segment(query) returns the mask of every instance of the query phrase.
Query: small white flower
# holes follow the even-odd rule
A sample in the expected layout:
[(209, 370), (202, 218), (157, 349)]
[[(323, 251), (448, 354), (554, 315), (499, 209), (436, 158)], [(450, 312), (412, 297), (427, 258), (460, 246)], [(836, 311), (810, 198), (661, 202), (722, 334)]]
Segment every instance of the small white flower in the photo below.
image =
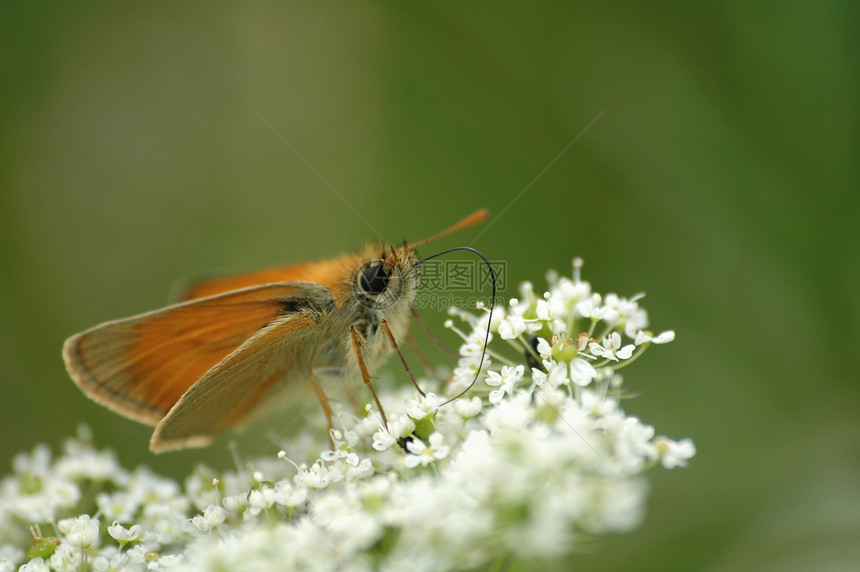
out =
[(355, 447), (359, 443), (361, 438), (357, 431), (349, 430), (344, 430), (344, 437), (346, 448), (351, 449)]
[(552, 345), (546, 339), (542, 337), (537, 337), (537, 351), (539, 356), (544, 360), (548, 360), (552, 359)]
[(611, 308), (614, 313), (613, 319), (603, 318), (613, 326), (624, 327), (630, 326), (636, 329), (641, 329), (647, 327), (648, 323), (647, 312), (638, 306), (638, 301), (646, 295), (644, 293), (640, 293), (633, 296), (629, 299), (621, 297), (613, 293), (606, 295), (604, 302), (607, 308)]
[(140, 539), (142, 531), (142, 527), (140, 524), (136, 524), (127, 529), (115, 520), (107, 529), (110, 536), (122, 544)]
[(223, 499), (222, 503), (225, 508), (230, 511), (237, 512), (244, 509), (245, 506), (247, 506), (247, 492), (243, 494), (231, 495), (227, 496)]
[(128, 570), (127, 564), (129, 559), (125, 554), (120, 552), (114, 547), (109, 546), (99, 553), (92, 561), (92, 567), (95, 572), (112, 572), (122, 570)]
[[(3, 480), (2, 485), (3, 496), (0, 501), (6, 512), (28, 522), (44, 522), (53, 520), (60, 514), (66, 513), (77, 504), (81, 496), (81, 492), (76, 483), (53, 474), (49, 467), (43, 467), (42, 463), (50, 461), (50, 454), (45, 447), (48, 457), (42, 457), (38, 447), (32, 458), (25, 454), (17, 455), (13, 463), (20, 472), (13, 477), (9, 477)], [(33, 486), (34, 481), (39, 486)]]
[(209, 505), (204, 511), (202, 515), (196, 515), (191, 520), (192, 525), (199, 530), (203, 532), (208, 532), (225, 521), (227, 516), (227, 511), (223, 508), (217, 505)]
[(264, 510), (271, 508), (275, 502), (275, 492), (273, 488), (267, 485), (263, 485), (248, 492), (248, 506), (243, 515), (246, 519), (257, 515)]
[(82, 555), (81, 548), (65, 543), (61, 543), (50, 557), (48, 561), (52, 570), (59, 572), (76, 572), (81, 569)]
[(615, 324), (620, 317), (620, 314), (615, 307), (608, 305), (604, 305), (593, 309), (591, 315), (592, 319), (602, 320), (610, 324)]
[(581, 358), (574, 358), (570, 363), (570, 380), (575, 384), (581, 387), (584, 387), (590, 384), (591, 382), (597, 375), (595, 368), (588, 362)]
[[(450, 396), (456, 395), (460, 393), (474, 381), (478, 372), (478, 360), (467, 366), (456, 367), (453, 373), (452, 381), (449, 385), (446, 394)], [(491, 363), (489, 359), (485, 359), (483, 365), (484, 368), (488, 367)]]
[(613, 332), (607, 336), (602, 339), (602, 345), (595, 342), (589, 343), (589, 349), (592, 354), (615, 361), (619, 361), (619, 359), (627, 359), (631, 357), (635, 347), (632, 343), (625, 346), (621, 347), (621, 335), (617, 332)]
[(307, 489), (294, 486), (286, 480), (281, 480), (276, 483), (274, 489), (275, 494), (274, 498), (276, 503), (289, 508), (294, 508), (299, 506), (307, 500)]
[(150, 551), (142, 544), (137, 544), (125, 552), (132, 562), (144, 564), (147, 560), (147, 553)]
[(620, 359), (628, 359), (631, 357), (635, 347), (633, 344), (629, 344), (622, 347), (615, 352), (615, 356)]
[(580, 394), (581, 409), (588, 414), (595, 418), (600, 418), (605, 415), (615, 412), (618, 407), (618, 400), (613, 398), (603, 396), (593, 391), (585, 391)]
[(499, 326), (499, 334), (502, 339), (514, 339), (523, 334), (526, 330), (526, 322), (521, 316), (511, 315), (507, 315), (502, 321)]
[(371, 476), (375, 473), (371, 460), (369, 458), (365, 458), (354, 464), (349, 464), (345, 476), (346, 480), (350, 481), (352, 480), (365, 479)]
[(538, 388), (535, 395), (546, 404), (554, 409), (556, 409), (564, 404), (568, 396), (566, 392), (558, 387), (552, 387), (548, 385), (543, 386)]
[(21, 566), (18, 570), (18, 572), (50, 572), (50, 568), (44, 561), (41, 557), (37, 557), (32, 559), (28, 562)]
[(387, 430), (379, 430), (373, 434), (373, 439), (372, 446), (375, 451), (383, 451), (391, 447), (397, 443), (397, 439), (392, 436)]
[(600, 509), (597, 514), (600, 519), (600, 523), (595, 523), (598, 528), (604, 531), (627, 532), (641, 524), (644, 514), (644, 499), (647, 492), (647, 485), (643, 479), (632, 478), (634, 479), (619, 479), (603, 483), (602, 487), (603, 491)]
[(142, 544), (136, 544), (130, 548), (126, 552), (126, 556), (127, 554), (129, 560), (138, 564), (146, 564), (146, 556), (149, 551), (147, 547)]
[(556, 281), (549, 280), (552, 286), (552, 293), (561, 300), (568, 311), (579, 302), (591, 296), (591, 285), (587, 282), (581, 281), (578, 275), (581, 266), (576, 266), (576, 259), (574, 262), (574, 279), (562, 277)]
[(607, 432), (615, 433), (613, 446), (616, 452), (616, 462), (621, 470), (631, 474), (639, 470), (646, 462), (656, 459), (658, 455), (658, 449), (651, 440), (654, 436), (654, 426), (643, 424), (638, 418), (631, 416), (621, 419), (620, 415), (614, 418), (611, 415), (604, 419), (609, 419), (612, 426)]
[(551, 322), (563, 315), (565, 310), (564, 305), (561, 300), (550, 296), (548, 299), (538, 300), (536, 306), (536, 313), (539, 320)]
[(547, 373), (536, 368), (532, 368), (532, 380), (539, 386), (558, 387), (564, 384), (568, 381), (567, 375), (568, 367), (565, 363), (557, 363), (551, 360), (543, 360), (544, 367), (547, 371)]
[(525, 429), (535, 416), (535, 410), (531, 405), (531, 395), (524, 391), (518, 391), (509, 399), (505, 399), (494, 407), (487, 409), (483, 417), (484, 424), (492, 436), (507, 432), (519, 432)]
[(308, 468), (298, 472), (294, 478), (294, 482), (297, 486), (312, 489), (322, 489), (328, 487), (331, 482), (340, 476), (332, 472), (319, 460)]
[(634, 344), (637, 346), (648, 342), (656, 344), (662, 344), (670, 342), (675, 339), (675, 332), (671, 330), (665, 331), (656, 336), (653, 336), (648, 332), (641, 330), (632, 331), (633, 335), (630, 335), (631, 333), (629, 329), (625, 329), (628, 336), (634, 338)]
[[(472, 358), (478, 361), (484, 352), (485, 345), (486, 331), (480, 332), (476, 330), (471, 334), (465, 337), (465, 343), (460, 345), (459, 354), (463, 357)], [(492, 333), (490, 336), (490, 340), (492, 340)]]
[(389, 420), (387, 428), (383, 423), (381, 418), (377, 418), (377, 422), (378, 430), (373, 433), (373, 439), (372, 446), (375, 451), (383, 451), (393, 446), (401, 438), (408, 437), (415, 429), (415, 421), (407, 415), (403, 415)]
[(91, 518), (90, 515), (85, 514), (78, 517), (74, 518), (60, 520), (57, 525), (60, 532), (63, 533), (66, 542), (75, 547), (87, 547), (94, 544), (98, 540), (99, 532), (99, 521)]
[(575, 308), (577, 313), (581, 316), (587, 318), (600, 319), (599, 316), (595, 316), (595, 314), (601, 306), (602, 299), (599, 294), (595, 293), (590, 296), (589, 298), (582, 300), (576, 304)]
[(35, 447), (32, 453), (18, 453), (13, 459), (13, 470), (16, 475), (45, 475), (49, 473), (51, 468), (52, 455), (50, 450), (46, 445), (42, 444)]
[(141, 544), (135, 546), (126, 553), (132, 562), (139, 564), (145, 564), (147, 570), (157, 570), (162, 567), (170, 568), (179, 564), (185, 557), (181, 554), (160, 554), (154, 551), (150, 551)]
[(160, 555), (155, 562), (150, 562), (148, 565), (148, 570), (157, 569), (162, 566), (166, 568), (171, 568), (178, 565), (183, 560), (184, 556), (181, 554), (166, 554), (164, 555)]
[(127, 522), (133, 520), (143, 500), (140, 495), (132, 494), (125, 490), (118, 490), (111, 493), (99, 493), (96, 497), (96, 503), (101, 514), (108, 518)]
[(414, 468), (420, 465), (425, 466), (434, 461), (448, 457), (450, 447), (443, 445), (444, 437), (441, 433), (435, 432), (429, 436), (429, 444), (426, 445), (421, 439), (414, 437), (406, 443), (407, 452), (412, 453), (404, 458), (404, 465), (408, 468)]
[(651, 342), (655, 344), (662, 344), (672, 342), (675, 338), (675, 332), (672, 330), (669, 330), (662, 332), (652, 339)]
[(454, 412), (463, 419), (469, 419), (474, 417), (479, 414), (483, 406), (481, 399), (476, 396), (469, 399), (459, 399), (454, 402)]
[(202, 532), (207, 532), (211, 530), (211, 526), (202, 515), (196, 515), (190, 519), (190, 521), (193, 527)]
[(407, 415), (414, 420), (418, 421), (428, 416), (431, 416), (435, 414), (441, 400), (434, 393), (428, 393), (418, 399), (419, 400), (410, 400), (407, 410)]
[(689, 461), (696, 453), (696, 449), (692, 440), (688, 438), (683, 439), (679, 441), (674, 441), (665, 437), (661, 436), (654, 439), (660, 454), (660, 463), (667, 469), (672, 469), (678, 467), (686, 467)]
[(489, 371), (485, 383), (490, 386), (500, 388), (490, 392), (489, 397), (490, 403), (496, 404), (503, 398), (505, 394), (512, 394), (517, 382), (522, 379), (524, 372), (524, 365), (519, 365), (515, 367), (507, 366), (503, 366), (501, 372)]

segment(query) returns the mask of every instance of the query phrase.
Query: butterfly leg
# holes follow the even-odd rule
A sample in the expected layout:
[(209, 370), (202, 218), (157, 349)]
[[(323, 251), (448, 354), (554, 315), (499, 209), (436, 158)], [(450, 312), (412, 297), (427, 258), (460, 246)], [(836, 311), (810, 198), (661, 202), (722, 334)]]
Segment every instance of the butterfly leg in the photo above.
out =
[(353, 349), (355, 353), (362, 377), (363, 381), (370, 391), (379, 410), (383, 421), (387, 429), (388, 426), (387, 419), (384, 410), (371, 382), (371, 378), (367, 369), (361, 350), (361, 342), (364, 338), (355, 325), (350, 325), (350, 331)]
[(310, 380), (313, 388), (322, 406), (326, 416), (328, 428), (329, 438), (333, 451), (334, 449), (334, 444), (332, 436), (333, 423), (332, 419), (333, 413), (327, 397), (325, 394), (319, 381), (314, 374), (310, 374)]
[(423, 320), (415, 306), (411, 306), (411, 310), (413, 317), (431, 341), (444, 352), (454, 357), (460, 357), (458, 352), (449, 348), (440, 341), (432, 332)]
[(407, 344), (422, 364), (427, 372), (434, 376), (437, 380), (443, 383), (446, 383), (450, 381), (442, 378), (437, 372), (435, 367), (421, 350), (417, 343), (411, 330), (407, 330), (406, 339)]
[(425, 396), (425, 392), (422, 391), (403, 356), (390, 329), (386, 320), (382, 319), (380, 322), (380, 326), (385, 332), (390, 344), (398, 356), (411, 381), (421, 396)]

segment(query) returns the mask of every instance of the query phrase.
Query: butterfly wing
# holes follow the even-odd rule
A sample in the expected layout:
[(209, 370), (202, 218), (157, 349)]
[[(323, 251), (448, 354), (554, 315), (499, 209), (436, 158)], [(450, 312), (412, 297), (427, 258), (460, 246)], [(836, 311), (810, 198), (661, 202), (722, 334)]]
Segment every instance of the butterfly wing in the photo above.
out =
[(301, 377), (309, 370), (323, 331), (320, 326), (328, 313), (324, 308), (325, 299), (318, 297), (312, 304), (304, 304), (300, 311), (279, 317), (258, 331), (238, 348), (209, 371), (186, 392), (181, 397), (165, 417), (157, 425), (150, 442), (150, 449), (156, 453), (179, 448), (208, 445), (220, 432), (244, 421), (249, 414), (265, 408), (266, 403), (260, 401), (263, 395), (286, 376)]
[(269, 324), (296, 314), (309, 298), (321, 304), (332, 298), (326, 289), (314, 283), (293, 282), (264, 285), (178, 304), (156, 311), (102, 324), (68, 339), (63, 348), (64, 361), (71, 377), (87, 396), (123, 415), (150, 425), (156, 425), (171, 409), (188, 389), (213, 368)]
[(241, 274), (209, 278), (197, 281), (182, 290), (181, 295), (181, 300), (191, 300), (263, 284), (298, 281), (306, 281), (324, 285), (330, 288), (332, 279), (340, 277), (349, 272), (348, 263), (344, 257), (340, 257), (260, 270)]

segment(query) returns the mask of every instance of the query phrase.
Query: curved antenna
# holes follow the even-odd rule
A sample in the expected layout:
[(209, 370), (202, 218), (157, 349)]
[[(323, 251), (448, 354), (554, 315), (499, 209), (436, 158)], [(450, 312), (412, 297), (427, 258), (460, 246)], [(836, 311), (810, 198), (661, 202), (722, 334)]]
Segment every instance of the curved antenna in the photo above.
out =
[[(469, 251), (479, 256), (484, 262), (489, 270), (492, 281), (492, 295), (490, 303), (488, 318), (488, 324), (478, 368), (475, 377), (469, 385), (462, 392), (439, 405), (439, 407), (446, 405), (464, 396), (474, 385), (478, 380), (485, 358), (489, 339), (496, 294), (496, 276), (491, 264), (483, 254), (474, 248), (466, 246), (459, 246), (429, 256), (418, 261), (418, 265), (431, 259), (456, 251)], [(465, 222), (476, 215), (473, 215), (462, 222)]]

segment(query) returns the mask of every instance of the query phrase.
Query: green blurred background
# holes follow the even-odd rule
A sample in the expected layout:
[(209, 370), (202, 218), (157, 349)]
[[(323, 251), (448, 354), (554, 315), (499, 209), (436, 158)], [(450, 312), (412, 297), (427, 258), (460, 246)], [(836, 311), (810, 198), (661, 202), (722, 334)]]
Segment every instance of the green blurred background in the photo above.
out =
[[(322, 258), (356, 248), (376, 235), (263, 121), (270, 123), (380, 234), (393, 241), (421, 239), (481, 206), (498, 215), (491, 222), (422, 250), (469, 243), (508, 265), (509, 297), (523, 278), (541, 284), (547, 267), (567, 271), (574, 254), (586, 258), (585, 276), (598, 291), (644, 292), (655, 330), (676, 329), (678, 338), (624, 372), (641, 396), (626, 407), (670, 437), (692, 436), (700, 452), (687, 470), (654, 470), (647, 521), (634, 533), (607, 538), (599, 552), (574, 556), (570, 564), (582, 570), (722, 570), (855, 569), (860, 563), (860, 427), (858, 423), (858, 109), (860, 78), (857, 3), (609, 2), (479, 5), (416, 2), (66, 3), (4, 1), (0, 7), (0, 208), (0, 461), (7, 472), (12, 455), (44, 441), (56, 447), (83, 420), (93, 428), (97, 444), (117, 448), (124, 465), (146, 463), (176, 476), (200, 461), (230, 467), (225, 438), (208, 450), (153, 457), (146, 450), (151, 429), (120, 418), (87, 400), (68, 379), (59, 356), (64, 337), (97, 323), (160, 307), (179, 277)], [(431, 327), (440, 331), (444, 316), (427, 314)]]

